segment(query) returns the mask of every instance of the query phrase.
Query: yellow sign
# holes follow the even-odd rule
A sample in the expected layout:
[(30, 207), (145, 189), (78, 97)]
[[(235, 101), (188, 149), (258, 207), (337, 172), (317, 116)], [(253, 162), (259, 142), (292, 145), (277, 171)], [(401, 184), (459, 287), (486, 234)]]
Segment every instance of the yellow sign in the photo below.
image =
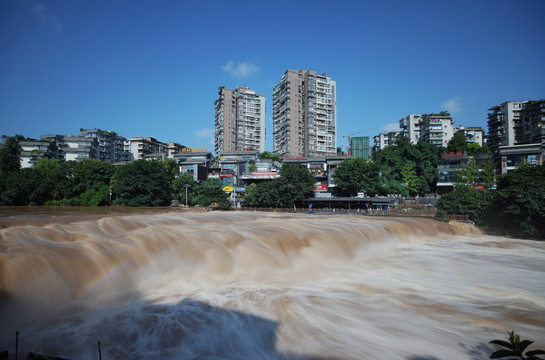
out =
[(205, 147), (195, 147), (191, 148), (184, 148), (183, 147), (182, 152), (206, 152), (207, 150), (207, 148)]
[(223, 189), (224, 192), (233, 192), (233, 186), (224, 186)]

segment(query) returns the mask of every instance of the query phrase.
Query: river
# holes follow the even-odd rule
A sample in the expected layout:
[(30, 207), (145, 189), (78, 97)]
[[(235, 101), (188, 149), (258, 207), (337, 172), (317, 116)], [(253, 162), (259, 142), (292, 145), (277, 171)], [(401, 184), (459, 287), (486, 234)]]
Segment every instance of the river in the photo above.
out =
[(98, 359), (99, 340), (103, 359), (399, 359), (410, 360), (487, 359), (495, 348), (488, 344), (491, 339), (504, 338), (511, 329), (545, 349), (545, 243), (484, 235), (470, 224), (438, 222), (430, 219), (233, 212), (199, 212), (176, 209), (105, 211), (3, 208), (0, 213), (0, 350), (15, 351), (15, 331), (19, 331), (19, 357), (29, 351), (75, 359)]

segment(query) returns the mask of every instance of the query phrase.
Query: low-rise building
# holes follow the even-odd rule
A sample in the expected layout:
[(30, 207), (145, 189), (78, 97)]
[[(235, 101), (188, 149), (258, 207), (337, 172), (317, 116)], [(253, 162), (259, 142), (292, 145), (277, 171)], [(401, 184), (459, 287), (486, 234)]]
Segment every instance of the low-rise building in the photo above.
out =
[(67, 161), (81, 161), (87, 159), (98, 159), (99, 155), (99, 144), (97, 138), (93, 138), (81, 136), (64, 136), (63, 142), (64, 159)]
[(125, 150), (124, 144), (127, 139), (112, 131), (107, 131), (99, 129), (80, 129), (81, 136), (97, 139), (99, 145), (98, 160), (106, 162), (113, 163), (128, 161), (132, 158), (129, 152)]
[(373, 155), (377, 153), (376, 152), (385, 148), (388, 146), (396, 144), (395, 143), (396, 137), (401, 133), (397, 131), (391, 131), (389, 132), (384, 132), (377, 135), (373, 136), (374, 144), (372, 150)]
[(46, 141), (20, 141), (21, 151), (20, 156), (21, 168), (33, 168), (41, 158), (55, 158), (57, 151), (57, 147), (54, 143)]
[(179, 166), (179, 170), (180, 174), (192, 174), (195, 181), (205, 181), (208, 177), (208, 170), (210, 167), (213, 160), (212, 152), (202, 151), (183, 151), (173, 155), (172, 158), (177, 162)]
[(351, 154), (332, 154), (326, 157), (298, 158), (287, 158), (283, 160), (283, 164), (287, 164), (292, 163), (307, 167), (315, 179), (315, 197), (331, 197), (330, 189), (336, 186), (335, 184), (333, 175), (337, 166), (344, 160), (353, 158)]
[(454, 126), (454, 133), (460, 133), (465, 136), (467, 144), (474, 143), (475, 143), (482, 147), (483, 145), (484, 137), (484, 133), (483, 128), (479, 127)]
[(41, 135), (40, 137), (41, 141), (44, 141), (49, 142), (54, 144), (56, 149), (53, 158), (57, 159), (60, 161), (64, 161), (65, 159), (64, 148), (66, 147), (64, 143), (64, 135), (54, 134), (50, 134), (46, 135)]
[(167, 149), (167, 144), (163, 143), (152, 137), (146, 137), (138, 136), (128, 140), (130, 143), (130, 152), (134, 160), (143, 159), (145, 155), (158, 154), (168, 154)]
[(545, 157), (545, 143), (538, 143), (534, 144), (523, 144), (511, 146), (500, 146), (498, 154), (501, 160), (501, 173), (504, 174), (514, 170), (523, 162), (533, 165), (543, 166)]

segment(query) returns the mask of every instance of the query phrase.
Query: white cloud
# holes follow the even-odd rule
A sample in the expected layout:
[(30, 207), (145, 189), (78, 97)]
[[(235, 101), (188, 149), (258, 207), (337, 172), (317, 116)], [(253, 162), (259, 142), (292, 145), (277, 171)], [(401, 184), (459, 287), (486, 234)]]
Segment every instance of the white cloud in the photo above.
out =
[(261, 69), (256, 65), (250, 62), (244, 62), (236, 64), (232, 61), (228, 61), (226, 65), (222, 66), (222, 70), (230, 74), (235, 77), (240, 78), (245, 78), (252, 74), (257, 72)]
[(459, 97), (453, 97), (455, 98), (451, 98), (446, 101), (442, 103), (442, 109), (447, 111), (452, 114), (453, 113), (455, 113), (460, 112), (462, 107), (461, 102)]
[(42, 21), (45, 24), (53, 27), (54, 30), (58, 31), (62, 31), (63, 27), (59, 20), (58, 20), (56, 16), (50, 14), (43, 3), (38, 2), (37, 1), (32, 8), (32, 10)]
[(388, 123), (386, 124), (385, 124), (380, 128), (382, 132), (400, 131), (399, 125), (399, 123)]
[(200, 130), (194, 132), (194, 135), (200, 138), (208, 138), (213, 136), (214, 134), (214, 129), (204, 128)]

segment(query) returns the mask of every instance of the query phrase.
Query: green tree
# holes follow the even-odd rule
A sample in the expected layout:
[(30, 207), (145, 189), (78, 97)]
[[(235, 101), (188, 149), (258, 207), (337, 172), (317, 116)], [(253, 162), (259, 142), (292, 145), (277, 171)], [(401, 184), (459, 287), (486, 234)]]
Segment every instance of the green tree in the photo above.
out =
[(404, 164), (401, 170), (401, 174), (402, 180), (405, 185), (405, 191), (400, 194), (418, 193), (418, 178), (417, 174), (416, 169), (413, 163), (408, 162)]
[(279, 155), (280, 154), (273, 154), (269, 152), (265, 151), (259, 154), (259, 158), (263, 160), (268, 159), (278, 162), (282, 161)]
[(79, 200), (79, 204), (83, 206), (94, 206), (92, 207), (100, 206), (104, 206), (109, 204), (110, 187), (105, 184), (94, 184), (87, 188), (87, 190), (81, 194), (80, 193)]
[(467, 144), (467, 155), (472, 156), (482, 153), (490, 154), (490, 149), (486, 146), (481, 146), (477, 143), (471, 143)]
[(491, 193), (487, 190), (480, 190), (472, 188), (466, 185), (456, 185), (452, 191), (441, 196), (436, 205), (437, 209), (447, 214), (469, 215), (470, 219), (480, 226), (484, 224), (488, 209), (491, 203)]
[(466, 137), (460, 132), (456, 132), (450, 140), (447, 145), (447, 150), (451, 152), (456, 152), (460, 151), (463, 152), (467, 151), (467, 146), (468, 148)]
[(170, 191), (171, 189), (170, 176), (166, 171), (161, 161), (154, 160), (148, 161), (141, 159), (120, 167), (118, 169), (114, 177), (113, 191), (116, 197), (115, 202), (116, 205), (141, 207), (146, 206), (166, 206), (170, 204)]
[(24, 206), (29, 205), (33, 206), (38, 205), (43, 205), (48, 198), (49, 188), (45, 181), (35, 169), (28, 168), (24, 168), (17, 171), (12, 172), (4, 176), (0, 176), (0, 205), (5, 206)]
[(476, 184), (483, 185), (488, 189), (494, 188), (496, 176), (496, 166), (491, 157), (488, 157), (486, 161), (482, 162), (477, 162), (474, 158), (470, 158), (467, 163), (462, 165), (455, 173), (457, 184), (470, 185)]
[(437, 169), (442, 154), (444, 149), (429, 143), (421, 141), (416, 144), (411, 144), (408, 138), (400, 134), (396, 139), (395, 144), (388, 146), (384, 149), (377, 152), (375, 156), (375, 160), (380, 166), (390, 182), (396, 182), (403, 183), (404, 169), (407, 164), (412, 164), (416, 173), (416, 178), (411, 185), (409, 192), (411, 196), (419, 194), (423, 195), (434, 190), (439, 176)]
[(315, 180), (313, 176), (306, 167), (295, 164), (284, 164), (281, 169), (280, 176), (272, 181), (273, 185), (277, 188), (278, 194), (278, 198), (277, 202), (280, 207), (290, 207), (296, 204), (301, 204), (302, 200), (313, 196), (314, 191), (313, 187)]
[(94, 159), (86, 159), (80, 162), (69, 162), (58, 169), (61, 178), (62, 190), (64, 197), (62, 204), (67, 205), (75, 205), (92, 206), (105, 205), (109, 203), (109, 188), (111, 180), (115, 172), (115, 165)]
[(12, 172), (17, 171), (21, 168), (20, 160), (20, 156), (22, 149), (20, 145), (20, 141), (24, 138), (20, 135), (17, 135), (12, 137), (8, 137), (4, 135), (2, 137), (3, 141), (0, 145), (0, 174), (4, 175)]
[(356, 196), (358, 192), (365, 192), (373, 197), (376, 193), (381, 194), (385, 191), (381, 185), (380, 170), (378, 163), (372, 161), (368, 161), (362, 158), (356, 157), (358, 158), (347, 159), (343, 160), (335, 169), (333, 176), (336, 187), (335, 188), (336, 194), (340, 196)]
[(165, 173), (169, 175), (172, 181), (175, 179), (179, 172), (179, 167), (178, 163), (174, 160), (169, 158), (164, 158), (161, 162), (163, 166), (165, 169)]
[(246, 188), (246, 192), (244, 198), (244, 205), (250, 207), (254, 207), (259, 205), (258, 200), (258, 187), (256, 183), (251, 183), (253, 184), (249, 184)]
[(491, 189), (495, 188), (496, 184), (497, 172), (497, 164), (493, 161), (492, 156), (488, 156), (487, 160), (481, 165), (480, 179), (480, 183), (484, 185), (487, 189)]
[(492, 224), (502, 227), (511, 235), (539, 239), (545, 239), (545, 166), (537, 166), (527, 165), (516, 169), (512, 172), (500, 176), (497, 183), (497, 188), (493, 195), (492, 205), (489, 210), (489, 219)]
[[(192, 198), (192, 196), (196, 194), (196, 189), (198, 185), (194, 180), (193, 175), (189, 173), (184, 173), (179, 176), (173, 180), (172, 184), (173, 192), (178, 195), (181, 203), (190, 206), (194, 205)], [(187, 200), (186, 197), (186, 192), (187, 194)]]
[(478, 163), (472, 158), (470, 158), (467, 163), (462, 165), (455, 173), (456, 182), (461, 185), (467, 185), (478, 184), (480, 179), (480, 167)]
[(418, 177), (418, 190), (419, 194), (423, 195), (426, 193), (434, 191), (436, 187), (436, 184), (439, 178), (439, 173), (437, 169), (442, 155), (444, 152), (444, 148), (436, 146), (436, 145), (422, 141), (421, 141), (416, 144), (416, 149), (415, 154), (411, 160), (415, 163), (416, 172)]
[(60, 174), (61, 162), (56, 159), (44, 158), (40, 158), (34, 168), (34, 170), (38, 173), (42, 180), (41, 185), (44, 189), (43, 198), (46, 204), (49, 202), (59, 200), (61, 195), (60, 188), (59, 184), (61, 183)]
[(217, 203), (220, 209), (226, 210), (231, 208), (231, 203), (228, 199), (228, 194), (222, 190), (222, 186), (220, 181), (216, 179), (210, 179), (203, 182), (199, 183), (195, 190), (192, 198), (192, 202), (200, 206), (209, 206), (214, 203)]
[(275, 207), (279, 206), (279, 198), (278, 179), (275, 179), (271, 181), (266, 181), (258, 184), (255, 194), (255, 201), (253, 206), (266, 207)]

